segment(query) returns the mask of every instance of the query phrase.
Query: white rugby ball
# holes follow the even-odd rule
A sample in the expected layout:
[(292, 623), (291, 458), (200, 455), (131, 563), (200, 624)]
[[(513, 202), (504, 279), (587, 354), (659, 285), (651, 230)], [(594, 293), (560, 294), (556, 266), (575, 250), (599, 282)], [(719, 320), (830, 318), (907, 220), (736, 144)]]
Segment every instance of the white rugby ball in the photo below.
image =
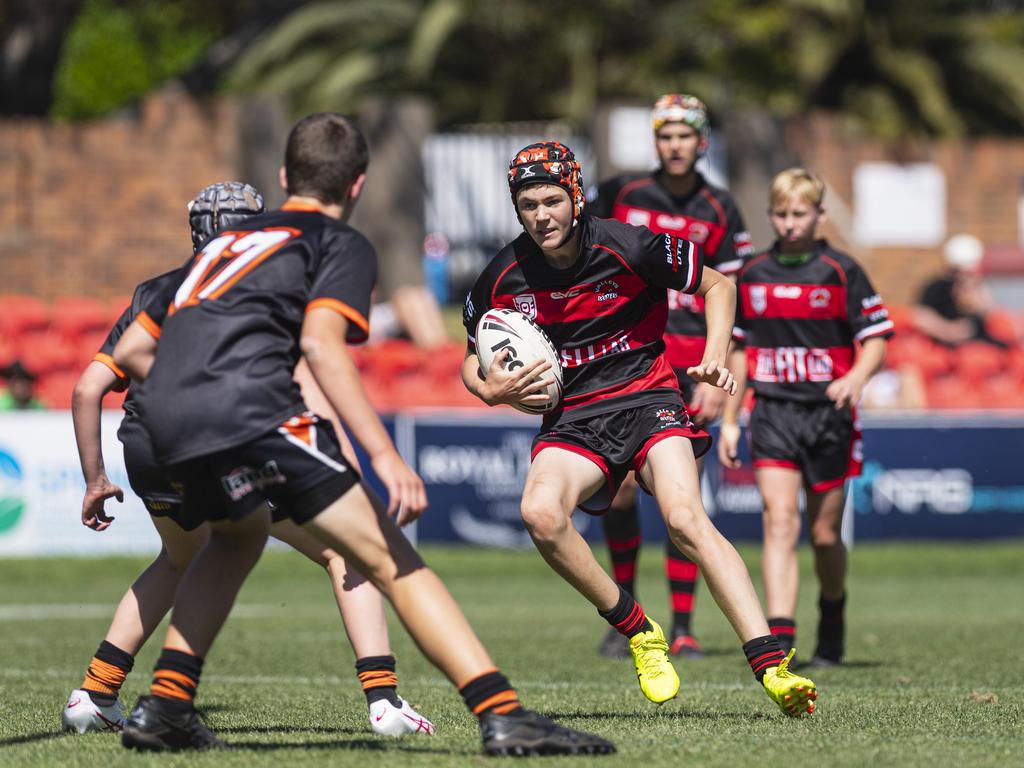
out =
[(500, 308), (488, 310), (481, 318), (476, 329), (476, 348), (482, 371), (489, 369), (494, 358), (503, 348), (508, 350), (505, 366), (505, 370), (513, 371), (537, 360), (545, 360), (552, 364), (550, 369), (541, 375), (554, 380), (546, 389), (548, 402), (536, 404), (515, 404), (511, 406), (525, 413), (538, 414), (548, 413), (557, 407), (562, 397), (562, 369), (557, 351), (548, 337), (529, 317), (515, 310)]

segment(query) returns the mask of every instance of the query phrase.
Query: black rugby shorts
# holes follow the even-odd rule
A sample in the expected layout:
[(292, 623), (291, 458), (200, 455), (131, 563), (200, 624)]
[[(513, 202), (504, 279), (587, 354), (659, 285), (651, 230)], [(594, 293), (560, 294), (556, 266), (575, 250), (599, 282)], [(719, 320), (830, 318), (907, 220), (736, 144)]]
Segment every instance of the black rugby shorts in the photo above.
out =
[(182, 497), (157, 462), (149, 435), (137, 419), (125, 417), (118, 431), (118, 437), (123, 445), (124, 461), (130, 485), (135, 494), (141, 499), (149, 514), (155, 517), (168, 517), (186, 530), (193, 530), (199, 523), (186, 527), (181, 518)]
[(820, 493), (841, 486), (847, 477), (859, 475), (862, 461), (862, 447), (861, 434), (855, 411), (849, 407), (837, 411), (832, 403), (809, 403), (761, 397), (757, 396), (750, 419), (751, 454), (755, 468), (782, 467), (800, 471), (813, 492)]
[(531, 457), (535, 458), (543, 449), (553, 447), (570, 451), (589, 459), (600, 468), (606, 479), (606, 485), (589, 498), (581, 501), (579, 508), (591, 514), (602, 514), (608, 509), (626, 475), (641, 468), (651, 448), (663, 439), (675, 436), (686, 437), (692, 441), (694, 454), (698, 458), (706, 453), (711, 445), (711, 437), (692, 423), (680, 396), (676, 394), (658, 402), (632, 407), (625, 403), (622, 409), (572, 421), (558, 423), (549, 430), (541, 432), (534, 440)]
[(343, 457), (332, 424), (308, 412), (288, 420), (280, 427), (248, 443), (167, 467), (167, 473), (183, 494), (181, 517), (183, 527), (195, 526), (205, 521), (241, 520), (268, 503), (273, 509), (275, 522), (288, 517), (299, 524), (306, 523), (347, 492), (360, 481), (360, 474)]

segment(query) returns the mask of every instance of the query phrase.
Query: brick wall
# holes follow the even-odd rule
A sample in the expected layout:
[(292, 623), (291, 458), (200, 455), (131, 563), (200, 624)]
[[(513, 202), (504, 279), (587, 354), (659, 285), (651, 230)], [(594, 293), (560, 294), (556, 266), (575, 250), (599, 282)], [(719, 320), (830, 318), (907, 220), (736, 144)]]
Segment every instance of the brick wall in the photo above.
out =
[[(916, 163), (927, 162), (937, 164), (945, 173), (947, 200), (946, 225), (948, 235), (964, 232), (978, 236), (993, 250), (1016, 249), (1018, 242), (1018, 198), (1024, 178), (1024, 139), (987, 139), (956, 141), (915, 141), (893, 146), (870, 140), (845, 136), (835, 120), (823, 114), (786, 125), (786, 142), (804, 164), (820, 173), (840, 199), (831, 201), (833, 210), (853, 203), (853, 170), (862, 162), (875, 161)], [(826, 228), (826, 234), (840, 243), (865, 265), (876, 285), (891, 304), (913, 302), (921, 285), (942, 269), (941, 248), (858, 248), (842, 238), (836, 225)], [(1024, 251), (1015, 253), (1018, 274), (1024, 275)]]
[[(277, 203), (273, 180), (287, 121), (277, 110), (224, 100), (197, 102), (172, 87), (153, 94), (131, 115), (86, 124), (62, 125), (36, 120), (0, 121), (0, 293), (19, 292), (50, 298), (66, 294), (91, 295), (102, 299), (128, 294), (139, 281), (177, 265), (190, 254), (185, 204), (204, 184), (241, 176), (263, 187), (270, 203)], [(891, 304), (910, 302), (921, 284), (942, 267), (939, 249), (859, 249), (842, 237), (843, 205), (853, 201), (852, 174), (858, 163), (866, 161), (935, 162), (947, 173), (948, 230), (972, 232), (993, 246), (1017, 244), (1017, 208), (1024, 168), (1024, 139), (909, 143), (896, 147), (844, 136), (834, 120), (822, 115), (786, 125), (782, 155), (794, 155), (827, 178), (836, 195), (828, 202), (837, 225), (828, 226), (826, 234), (861, 260)], [(754, 190), (744, 199), (748, 220), (763, 216), (766, 191)], [(243, 138), (255, 131), (262, 139)]]
[(171, 88), (153, 95), (132, 115), (84, 124), (63, 125), (28, 119), (0, 121), (0, 293), (27, 293), (49, 298), (61, 295), (84, 294), (104, 299), (129, 294), (138, 282), (182, 263), (191, 253), (185, 204), (206, 184), (236, 176), (239, 165), (237, 106), (227, 101), (197, 102)]

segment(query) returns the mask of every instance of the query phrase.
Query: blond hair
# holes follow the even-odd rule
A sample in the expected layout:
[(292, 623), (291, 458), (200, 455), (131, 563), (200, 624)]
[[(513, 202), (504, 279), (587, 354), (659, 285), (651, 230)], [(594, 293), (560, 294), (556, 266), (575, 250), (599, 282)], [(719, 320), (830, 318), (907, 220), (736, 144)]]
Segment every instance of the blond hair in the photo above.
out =
[(774, 177), (770, 188), (769, 203), (772, 208), (784, 205), (792, 196), (800, 196), (815, 207), (820, 208), (823, 201), (825, 190), (825, 183), (819, 176), (808, 170), (800, 167), (793, 167), (779, 173)]

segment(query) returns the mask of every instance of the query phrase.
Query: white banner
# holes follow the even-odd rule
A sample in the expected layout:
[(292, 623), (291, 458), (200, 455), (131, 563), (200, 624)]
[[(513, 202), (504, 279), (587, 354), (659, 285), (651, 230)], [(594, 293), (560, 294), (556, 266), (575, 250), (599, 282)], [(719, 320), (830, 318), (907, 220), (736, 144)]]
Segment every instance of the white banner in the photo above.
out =
[(122, 416), (121, 411), (105, 411), (103, 415), (103, 452), (109, 479), (125, 491), (125, 503), (109, 500), (105, 509), (117, 519), (107, 530), (98, 533), (84, 527), (80, 520), (84, 483), (79, 464), (70, 412), (66, 411), (0, 412), (0, 556), (52, 554), (94, 555), (116, 553), (156, 554), (160, 547), (159, 539), (143, 505), (130, 488), (124, 467), (122, 447), (115, 435)]

